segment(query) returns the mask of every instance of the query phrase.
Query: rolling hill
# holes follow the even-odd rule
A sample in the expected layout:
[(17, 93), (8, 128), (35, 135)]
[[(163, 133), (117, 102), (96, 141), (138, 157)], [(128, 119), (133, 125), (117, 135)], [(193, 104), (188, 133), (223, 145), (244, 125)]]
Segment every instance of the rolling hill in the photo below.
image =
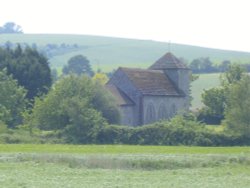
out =
[[(169, 50), (169, 44), (165, 42), (161, 42), (146, 40), (127, 39), (97, 36), (79, 35), (35, 34), (0, 34), (0, 45), (4, 45), (8, 41), (12, 43), (25, 43), (29, 45), (35, 45), (39, 48), (37, 49), (46, 47), (46, 45), (51, 44), (59, 46), (66, 45), (76, 45), (77, 48), (65, 50), (59, 52), (52, 55), (49, 59), (52, 68), (56, 68), (59, 69), (65, 65), (69, 58), (75, 55), (81, 54), (86, 56), (90, 61), (93, 68), (95, 69), (99, 68), (106, 72), (115, 69), (120, 66), (127, 67), (135, 67), (144, 68), (150, 65)], [(208, 57), (215, 62), (220, 62), (224, 60), (230, 60), (234, 62), (250, 62), (250, 52), (245, 52), (231, 51), (207, 48), (201, 47), (171, 43), (171, 50), (177, 57), (181, 57), (190, 62), (195, 58), (204, 57)]]
[[(40, 49), (44, 49), (49, 45), (60, 46), (78, 46), (75, 48), (58, 48), (51, 50), (53, 52), (49, 59), (51, 67), (60, 70), (67, 62), (69, 58), (75, 55), (81, 54), (87, 57), (90, 61), (92, 66), (95, 70), (99, 68), (104, 72), (108, 72), (121, 66), (124, 67), (132, 67), (145, 68), (149, 66), (169, 50), (169, 44), (167, 43), (147, 40), (141, 40), (117, 38), (97, 36), (77, 35), (66, 35), (44, 34), (0, 34), (0, 45), (4, 45), (7, 41), (14, 43), (27, 44), (31, 46), (34, 44)], [(171, 43), (171, 52), (174, 53), (177, 57), (181, 57), (190, 62), (195, 58), (204, 57), (209, 57), (213, 62), (217, 63), (226, 60), (231, 60), (232, 62), (243, 63), (250, 63), (250, 52), (245, 52), (231, 51), (207, 48), (187, 45), (177, 44)], [(219, 82), (219, 74), (201, 74), (199, 79), (192, 83), (191, 91), (193, 96), (192, 109), (200, 108), (202, 106), (201, 99), (201, 94), (203, 90), (218, 86)]]

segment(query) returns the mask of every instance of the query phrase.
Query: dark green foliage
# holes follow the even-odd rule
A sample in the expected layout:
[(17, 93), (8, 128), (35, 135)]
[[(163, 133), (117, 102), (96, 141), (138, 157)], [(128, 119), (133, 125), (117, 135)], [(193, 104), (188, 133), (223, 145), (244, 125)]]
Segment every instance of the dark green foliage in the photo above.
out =
[(221, 120), (224, 119), (224, 112), (226, 104), (225, 88), (221, 87), (217, 87), (219, 88), (212, 88), (208, 90), (205, 90), (202, 94), (202, 101), (205, 106), (199, 113), (198, 118), (198, 120), (204, 122), (208, 124), (220, 124)]
[(229, 67), (231, 64), (232, 63), (228, 60), (224, 60), (224, 62), (223, 60), (219, 66), (218, 65), (218, 70), (219, 72), (223, 72), (227, 71)]
[(131, 144), (134, 142), (130, 140), (134, 130), (135, 129), (127, 126), (110, 125), (106, 125), (99, 130), (97, 136), (97, 143), (102, 144)]
[[(227, 72), (233, 66), (235, 65), (230, 62), (232, 61), (227, 60), (223, 60), (220, 64), (216, 64), (212, 63), (208, 57), (206, 58), (200, 57), (202, 58), (197, 58), (192, 61), (189, 65), (189, 67), (192, 71), (194, 73), (213, 73), (222, 72), (220, 73)], [(241, 68), (243, 68), (250, 72), (250, 64), (248, 63), (243, 63), (245, 64), (241, 64)]]
[(249, 116), (250, 108), (250, 79), (249, 75), (245, 75), (240, 81), (236, 82), (234, 82), (228, 90), (227, 97), (227, 106), (225, 116), (225, 122), (229, 130), (233, 131), (234, 134), (237, 134), (250, 135), (250, 114)]
[(53, 83), (57, 81), (58, 79), (58, 73), (56, 69), (52, 69), (51, 71), (51, 75)]
[(232, 84), (233, 84), (239, 81), (240, 81), (244, 74), (246, 72), (244, 68), (240, 65), (232, 64), (234, 65), (230, 65), (228, 69), (225, 73), (221, 75), (220, 79), (221, 81), (221, 85), (224, 87), (229, 87), (231, 83)]
[(231, 93), (230, 87), (231, 89), (232, 85), (236, 84), (240, 81), (243, 76), (245, 71), (244, 70), (242, 66), (238, 65), (230, 65), (227, 71), (220, 76), (221, 86), (216, 88), (212, 88), (208, 90), (205, 90), (202, 94), (202, 101), (205, 106), (205, 107), (201, 109), (198, 116), (198, 120), (204, 122), (208, 124), (220, 124), (223, 119), (224, 119), (225, 111), (228, 105), (229, 100), (228, 102), (227, 96)]
[(28, 91), (27, 98), (32, 99), (36, 96), (40, 94), (46, 93), (50, 87), (52, 83), (50, 68), (47, 60), (44, 56), (34, 49), (27, 47), (23, 50), (19, 45), (14, 49), (0, 49), (0, 70), (6, 67), (8, 74), (13, 74), (13, 78), (17, 80), (19, 85), (23, 86)]
[[(32, 114), (26, 117), (29, 126), (33, 127), (37, 127), (43, 130), (52, 130), (59, 131), (67, 143), (91, 143), (95, 142), (96, 136), (100, 128), (106, 124), (105, 118), (110, 122), (114, 121), (113, 116), (117, 115), (118, 111), (107, 96), (106, 91), (86, 76), (69, 75), (56, 82), (54, 86), (47, 95), (42, 98), (36, 98)], [(107, 117), (105, 115), (107, 112), (111, 116)]]
[(159, 122), (152, 125), (148, 125), (136, 128), (132, 128), (124, 126), (109, 126), (109, 125), (102, 127), (97, 136), (98, 143), (103, 144), (114, 144), (153, 145), (182, 145), (205, 146), (222, 146), (245, 145), (250, 144), (250, 136), (235, 136), (231, 134), (222, 132), (220, 133), (215, 132), (204, 127), (204, 125), (198, 123), (192, 120), (187, 120), (180, 117), (175, 117), (172, 121), (168, 122)]
[(206, 107), (202, 108), (202, 109), (198, 111), (197, 116), (197, 120), (201, 122), (205, 123), (209, 125), (220, 125), (224, 117), (224, 114), (223, 116), (214, 114), (210, 113), (212, 112), (207, 108)]
[(19, 124), (22, 123), (22, 112), (24, 112), (27, 102), (25, 99), (25, 96), (27, 92), (24, 88), (18, 85), (16, 80), (13, 79), (12, 76), (7, 75), (7, 71), (5, 69), (2, 71), (0, 71), (0, 125), (2, 121), (4, 123), (10, 128), (13, 128)]
[(225, 93), (225, 89), (223, 88), (211, 88), (213, 89), (205, 90), (202, 94), (202, 101), (206, 106), (208, 109), (209, 113), (215, 116), (217, 116), (223, 118), (223, 114), (225, 109), (225, 104), (226, 100)]
[(64, 66), (63, 71), (64, 74), (68, 74), (73, 73), (78, 75), (83, 74), (85, 74), (89, 76), (93, 76), (94, 73), (93, 72), (88, 59), (84, 56), (80, 55), (76, 55), (68, 60), (68, 65), (66, 66)]
[[(36, 98), (34, 106), (32, 116), (32, 122), (33, 126), (37, 126), (41, 129), (46, 130), (52, 130), (63, 129), (69, 124), (73, 121), (73, 117), (71, 117), (71, 108), (76, 108), (80, 109), (80, 107), (90, 107), (90, 98), (93, 91), (94, 87), (90, 79), (83, 77), (79, 77), (72, 75), (70, 75), (56, 82), (54, 86), (47, 95), (43, 98)], [(77, 100), (78, 100), (77, 106), (72, 105), (72, 103)]]
[(65, 109), (66, 109), (69, 120), (68, 124), (66, 126), (62, 131), (64, 138), (65, 136), (65, 141), (68, 143), (73, 143), (77, 144), (82, 143), (92, 143), (96, 142), (96, 133), (97, 135), (99, 129), (105, 124), (105, 122), (101, 115), (96, 110), (89, 107), (87, 105), (86, 101), (82, 100), (78, 98), (72, 98), (71, 100), (65, 101), (66, 103)]
[(216, 71), (216, 67), (214, 67), (212, 63), (208, 57), (204, 58), (199, 58), (195, 59), (190, 63), (189, 67), (192, 71), (194, 73), (205, 73), (218, 72)]

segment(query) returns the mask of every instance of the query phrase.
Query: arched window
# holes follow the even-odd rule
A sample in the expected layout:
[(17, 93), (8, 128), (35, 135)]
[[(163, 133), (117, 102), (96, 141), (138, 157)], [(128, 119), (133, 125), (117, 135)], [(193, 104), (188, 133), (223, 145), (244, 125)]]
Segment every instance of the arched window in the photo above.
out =
[(169, 118), (168, 117), (167, 110), (166, 106), (162, 103), (159, 108), (158, 113), (158, 119), (161, 120)]
[(176, 105), (174, 103), (171, 107), (171, 115), (172, 117), (176, 115), (177, 111)]
[(156, 115), (154, 106), (151, 102), (147, 107), (146, 114), (146, 123), (152, 123), (156, 121)]

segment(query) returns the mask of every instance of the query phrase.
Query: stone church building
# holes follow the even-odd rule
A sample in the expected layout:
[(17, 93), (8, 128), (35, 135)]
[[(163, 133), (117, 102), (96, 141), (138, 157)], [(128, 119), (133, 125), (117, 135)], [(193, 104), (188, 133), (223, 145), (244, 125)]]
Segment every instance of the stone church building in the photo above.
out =
[(107, 84), (107, 87), (116, 99), (116, 100), (121, 112), (121, 124), (124, 125), (135, 126), (149, 124), (162, 119), (169, 119), (177, 113), (183, 112), (189, 109), (189, 69), (178, 59), (171, 53), (167, 53), (163, 56), (147, 69), (131, 68), (123, 68), (121, 67), (116, 71)]

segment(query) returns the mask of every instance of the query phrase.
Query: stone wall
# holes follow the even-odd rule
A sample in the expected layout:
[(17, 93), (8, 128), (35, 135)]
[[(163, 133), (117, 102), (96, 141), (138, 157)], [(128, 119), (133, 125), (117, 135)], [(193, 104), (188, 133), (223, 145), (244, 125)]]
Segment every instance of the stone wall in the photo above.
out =
[(185, 98), (181, 97), (160, 96), (145, 96), (143, 99), (143, 124), (149, 124), (162, 119), (169, 119), (171, 118), (178, 113), (183, 113), (187, 108), (185, 105)]
[[(118, 69), (113, 76), (109, 81), (108, 84), (112, 84), (119, 88), (122, 91), (135, 103), (134, 106), (129, 108), (129, 107), (120, 106), (121, 111), (123, 115), (123, 119), (122, 121), (127, 123), (124, 125), (133, 125), (131, 126), (141, 125), (142, 123), (141, 112), (140, 114), (141, 108), (141, 103), (140, 98), (141, 100), (141, 95), (128, 78), (124, 73), (124, 72)], [(129, 121), (125, 120), (127, 118), (132, 119), (132, 124), (127, 124), (128, 122)], [(128, 115), (124, 114), (127, 113), (128, 113)]]
[(127, 106), (120, 106), (121, 116), (121, 124), (124, 125), (132, 126), (136, 126), (138, 124), (136, 124), (137, 122), (135, 118), (135, 107), (130, 105), (125, 105)]

